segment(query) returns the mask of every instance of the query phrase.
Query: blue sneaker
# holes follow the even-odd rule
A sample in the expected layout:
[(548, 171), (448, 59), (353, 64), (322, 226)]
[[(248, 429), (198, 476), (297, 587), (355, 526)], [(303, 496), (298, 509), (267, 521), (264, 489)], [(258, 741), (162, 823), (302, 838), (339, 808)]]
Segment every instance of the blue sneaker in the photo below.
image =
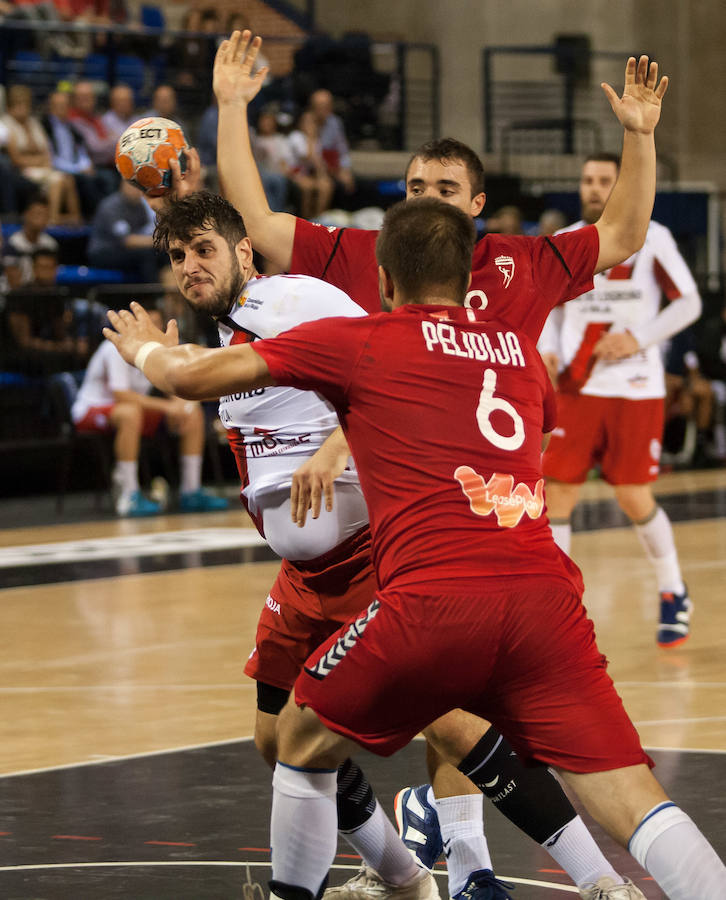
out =
[(693, 605), (688, 596), (687, 589), (681, 594), (670, 592), (660, 592), (660, 619), (657, 634), (657, 644), (663, 648), (674, 648), (686, 641), (689, 636), (690, 620), (690, 615), (693, 609)]
[(431, 870), (442, 853), (443, 848), (437, 811), (427, 800), (429, 785), (425, 784), (417, 787), (407, 787), (398, 792), (394, 801), (395, 816), (400, 836), (403, 842), (424, 868)]
[(141, 517), (157, 515), (162, 512), (161, 505), (146, 498), (139, 489), (128, 495), (121, 495), (116, 502), (116, 511), (118, 515), (126, 517)]
[(180, 511), (185, 512), (206, 512), (226, 510), (228, 507), (228, 500), (205, 491), (201, 488), (194, 491), (185, 492), (180, 495), (179, 504)]
[(507, 884), (496, 879), (491, 869), (481, 869), (471, 873), (465, 888), (454, 896), (453, 900), (514, 900), (505, 889), (513, 889), (512, 885)]

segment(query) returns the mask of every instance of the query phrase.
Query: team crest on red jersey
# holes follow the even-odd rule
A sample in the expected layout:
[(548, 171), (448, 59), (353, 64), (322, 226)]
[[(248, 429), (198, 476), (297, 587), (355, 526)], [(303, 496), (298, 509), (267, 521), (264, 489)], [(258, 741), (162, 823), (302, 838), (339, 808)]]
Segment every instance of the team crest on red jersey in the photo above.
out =
[(540, 479), (536, 482), (534, 493), (523, 482), (514, 486), (514, 476), (494, 473), (488, 481), (468, 466), (459, 466), (453, 474), (461, 487), (462, 491), (469, 500), (471, 509), (476, 515), (487, 516), (495, 512), (498, 526), (510, 528), (515, 527), (520, 521), (525, 513), (533, 520), (542, 514), (544, 506), (544, 480)]
[(515, 265), (513, 257), (509, 256), (499, 256), (495, 258), (495, 263), (497, 267), (504, 276), (504, 287), (507, 288), (511, 282), (513, 278), (515, 270)]

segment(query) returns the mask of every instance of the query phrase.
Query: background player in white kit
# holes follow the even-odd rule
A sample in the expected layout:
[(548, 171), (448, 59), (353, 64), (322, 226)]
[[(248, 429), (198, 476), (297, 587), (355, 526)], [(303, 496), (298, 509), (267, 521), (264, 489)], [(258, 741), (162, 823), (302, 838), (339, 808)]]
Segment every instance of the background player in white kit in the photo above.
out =
[[(664, 510), (656, 502), (650, 485), (658, 476), (664, 413), (665, 382), (659, 345), (694, 321), (702, 308), (697, 286), (668, 228), (651, 220), (643, 249), (622, 263), (594, 277), (594, 290), (552, 311), (537, 345), (551, 371), (558, 371), (558, 423), (544, 458), (547, 503), (554, 539), (569, 554), (571, 533), (570, 517), (589, 469), (599, 461), (603, 478), (613, 485), (618, 503), (630, 520), (656, 572), (661, 603), (657, 640), (660, 647), (675, 647), (688, 638), (691, 604), (681, 573), (670, 522)], [(619, 158), (611, 154), (597, 154), (584, 162), (579, 186), (583, 219), (565, 230), (575, 230), (598, 220), (618, 176)], [(668, 301), (661, 311), (662, 296)]]

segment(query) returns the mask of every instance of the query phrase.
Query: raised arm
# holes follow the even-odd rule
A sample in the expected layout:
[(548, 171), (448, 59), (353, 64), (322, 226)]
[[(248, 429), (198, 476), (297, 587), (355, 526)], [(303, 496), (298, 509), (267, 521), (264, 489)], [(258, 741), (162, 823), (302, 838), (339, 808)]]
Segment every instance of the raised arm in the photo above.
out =
[(262, 42), (260, 37), (252, 38), (251, 31), (233, 32), (230, 38), (221, 43), (215, 56), (213, 83), (219, 111), (217, 157), (218, 174), (222, 191), (227, 200), (235, 206), (241, 214), (254, 249), (286, 272), (291, 263), (296, 220), (292, 215), (272, 211), (269, 206), (252, 152), (248, 124), (248, 104), (259, 92), (268, 69), (262, 68), (252, 76), (252, 69)]
[(638, 63), (633, 56), (626, 62), (624, 94), (620, 98), (609, 84), (601, 84), (615, 114), (625, 129), (619, 176), (596, 227), (599, 233), (600, 249), (595, 271), (600, 272), (628, 258), (643, 246), (652, 212), (655, 194), (656, 164), (654, 130), (660, 118), (661, 102), (669, 83), (666, 75), (658, 81), (658, 63), (648, 63), (648, 57), (641, 56)]
[(162, 392), (190, 400), (214, 399), (229, 393), (274, 385), (265, 361), (247, 344), (220, 349), (209, 349), (190, 344), (178, 345), (178, 330), (175, 320), (170, 320), (165, 332), (160, 331), (151, 320), (147, 312), (138, 303), (132, 302), (131, 310), (109, 311), (108, 317), (115, 330), (104, 328), (104, 336), (114, 344), (123, 358), (136, 367)]

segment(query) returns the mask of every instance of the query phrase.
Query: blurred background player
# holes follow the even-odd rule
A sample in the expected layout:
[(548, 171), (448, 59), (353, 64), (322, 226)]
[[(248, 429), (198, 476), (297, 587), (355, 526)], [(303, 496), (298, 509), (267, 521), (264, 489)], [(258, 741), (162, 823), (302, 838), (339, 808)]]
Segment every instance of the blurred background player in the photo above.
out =
[[(141, 492), (138, 477), (138, 461), (141, 437), (153, 435), (163, 419), (179, 437), (180, 469), (181, 474), (179, 507), (182, 512), (203, 512), (227, 509), (227, 500), (202, 490), (201, 479), (205, 430), (204, 415), (201, 405), (174, 397), (150, 396), (153, 386), (137, 369), (127, 364), (108, 342), (103, 342), (91, 358), (72, 409), (72, 417), (78, 431), (115, 432), (113, 481), (116, 494), (115, 507), (117, 515), (135, 517), (155, 515), (163, 511), (161, 504), (149, 499)], [(150, 309), (149, 314), (160, 328), (163, 323), (161, 313)]]
[[(550, 371), (558, 370), (558, 423), (544, 457), (547, 504), (555, 541), (569, 554), (571, 537), (570, 517), (590, 468), (599, 463), (602, 477), (614, 487), (617, 502), (632, 523), (656, 574), (660, 596), (660, 618), (656, 640), (661, 647), (676, 647), (688, 637), (692, 605), (683, 581), (670, 522), (664, 510), (656, 503), (651, 486), (658, 476), (664, 417), (665, 382), (659, 344), (686, 327), (700, 315), (701, 301), (695, 282), (668, 229), (651, 220), (643, 249), (623, 262), (596, 276), (593, 290), (551, 312), (538, 346)], [(614, 154), (598, 154), (585, 161), (579, 186), (583, 219), (564, 231), (573, 231), (598, 221), (616, 181), (620, 162)], [(662, 295), (669, 303), (659, 312)]]

